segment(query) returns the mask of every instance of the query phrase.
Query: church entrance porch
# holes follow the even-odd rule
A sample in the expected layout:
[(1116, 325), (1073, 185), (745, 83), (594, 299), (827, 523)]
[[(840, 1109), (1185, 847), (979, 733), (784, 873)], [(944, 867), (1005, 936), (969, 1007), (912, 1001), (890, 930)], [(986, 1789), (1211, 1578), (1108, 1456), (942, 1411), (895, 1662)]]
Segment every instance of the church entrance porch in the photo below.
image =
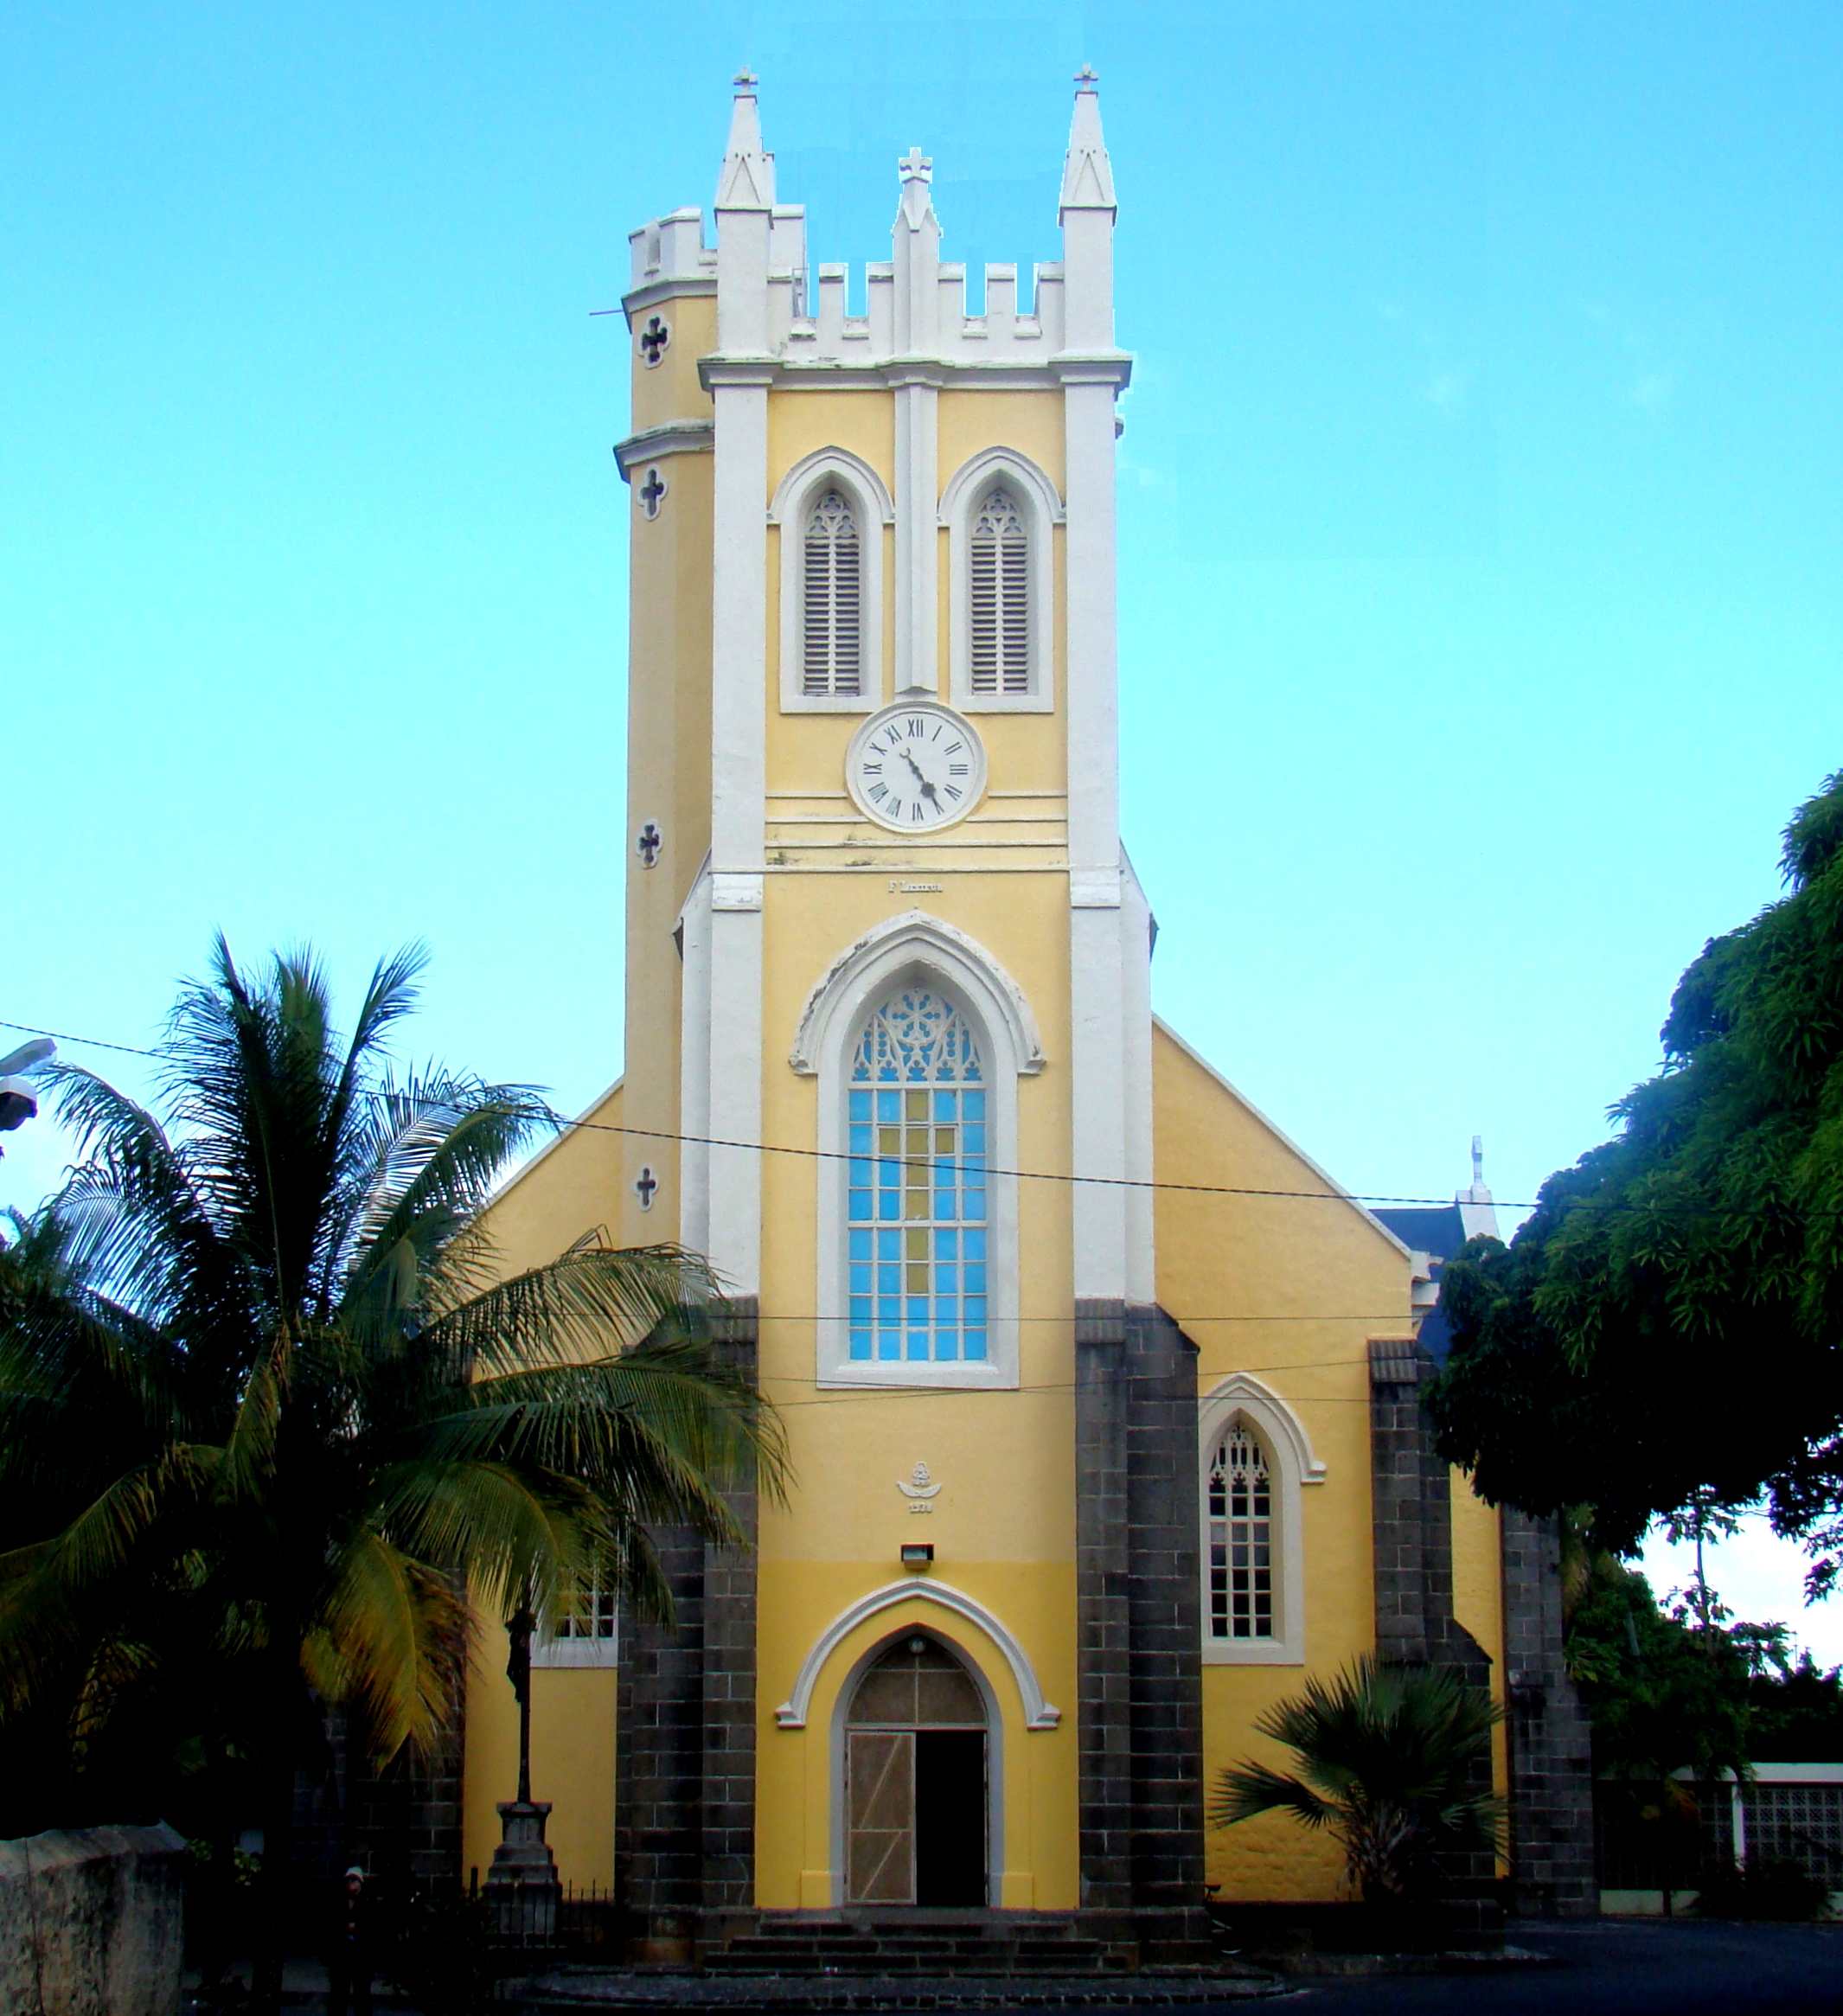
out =
[(863, 1673), (848, 1708), (844, 1726), (845, 1896), (848, 1905), (967, 1909), (989, 1903), (992, 1796), (988, 1712), (982, 1691), (957, 1656), (934, 1637), (917, 1632), (897, 1640)]

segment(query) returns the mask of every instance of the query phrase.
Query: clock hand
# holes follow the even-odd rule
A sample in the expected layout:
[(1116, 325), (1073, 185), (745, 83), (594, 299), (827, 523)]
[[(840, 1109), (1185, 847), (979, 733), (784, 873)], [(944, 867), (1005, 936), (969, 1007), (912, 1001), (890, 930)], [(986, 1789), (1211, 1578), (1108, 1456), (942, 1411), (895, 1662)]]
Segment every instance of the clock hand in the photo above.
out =
[(910, 749), (906, 746), (902, 752), (905, 760), (918, 779), (925, 782), (924, 773), (915, 760)]

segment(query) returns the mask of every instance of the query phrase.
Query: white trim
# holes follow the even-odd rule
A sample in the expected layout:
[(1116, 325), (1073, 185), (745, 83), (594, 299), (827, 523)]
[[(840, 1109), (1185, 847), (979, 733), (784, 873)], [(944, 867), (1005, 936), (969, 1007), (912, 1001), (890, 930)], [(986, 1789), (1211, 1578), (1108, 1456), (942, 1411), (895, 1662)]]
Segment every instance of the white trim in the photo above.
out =
[[(1302, 1486), (1322, 1484), (1327, 1469), (1315, 1456), (1305, 1429), (1285, 1400), (1247, 1373), (1235, 1373), (1221, 1381), (1200, 1401), (1200, 1467), (1198, 1512), (1201, 1584), (1202, 1659), (1205, 1665), (1296, 1665), (1304, 1663), (1306, 1640)], [(1264, 1640), (1217, 1640), (1210, 1633), (1208, 1469), (1214, 1449), (1237, 1418), (1247, 1419), (1259, 1433), (1272, 1462), (1277, 1565), (1275, 1635)]]
[[(1053, 527), (1065, 520), (1064, 502), (1047, 475), (1031, 459), (1008, 446), (992, 446), (972, 456), (950, 478), (942, 493), (937, 522), (950, 532), (950, 659), (949, 694), (956, 706), (969, 712), (1051, 712), (1054, 707), (1055, 574)], [(970, 689), (969, 550), (971, 522), (989, 491), (1003, 483), (1029, 521), (1030, 690), (1025, 694), (973, 694)]]
[(849, 1873), (845, 1776), (849, 1707), (860, 1683), (872, 1665), (898, 1641), (924, 1629), (952, 1651), (979, 1693), (987, 1716), (987, 1902), (994, 1903), (1000, 1896), (1004, 1860), (1003, 1723), (1001, 1706), (985, 1669), (969, 1648), (931, 1622), (925, 1628), (911, 1621), (891, 1630), (855, 1661), (841, 1686), (834, 1706), (830, 1738), (830, 1846), (835, 1906), (845, 1906)]
[(895, 528), (896, 575), (895, 689), (899, 694), (939, 691), (937, 616), (938, 537), (932, 517), (937, 477), (937, 390), (930, 385), (899, 382), (893, 395), (897, 484), (905, 502)]
[[(838, 956), (814, 985), (803, 1004), (790, 1058), (792, 1067), (803, 1075), (817, 1075), (842, 993), (855, 1004), (844, 1018), (853, 1032), (898, 949), (913, 957), (918, 952), (937, 958), (951, 978), (975, 988), (983, 998), (986, 1021), (996, 1017), (1005, 1025), (1017, 1071), (1029, 1076), (1043, 1070), (1045, 1059), (1032, 1009), (1021, 989), (996, 958), (969, 934), (937, 916), (913, 909), (881, 920)], [(867, 982), (865, 976), (874, 969), (877, 979)]]
[[(782, 713), (869, 713), (879, 706), (883, 690), (885, 526), (894, 522), (894, 503), (878, 474), (867, 463), (845, 449), (828, 447), (810, 453), (793, 464), (778, 483), (767, 513), (767, 523), (779, 527), (779, 703)], [(861, 630), (861, 692), (856, 694), (809, 695), (802, 692), (804, 519), (814, 498), (823, 490), (835, 487), (844, 492), (855, 508), (859, 520), (863, 591)]]
[(614, 452), (621, 477), (630, 483), (633, 470), (661, 458), (680, 453), (711, 453), (714, 447), (714, 423), (711, 421), (675, 421), (641, 431), (616, 444)]
[[(1019, 1213), (1016, 1168), (1019, 1076), (1042, 1069), (1044, 1060), (1031, 1010), (1018, 985), (977, 942), (937, 918), (912, 910), (878, 925), (835, 961), (808, 996), (789, 1061), (796, 1071), (817, 1077), (817, 1308), (816, 1366), (818, 1385), (832, 1386), (1012, 1389), (1018, 1385)], [(950, 996), (971, 1025), (985, 1070), (990, 1168), (988, 1187), (988, 1358), (983, 1360), (853, 1360), (848, 1354), (847, 1098), (850, 1063), (867, 1016), (889, 993), (911, 982), (938, 989)]]
[(980, 1629), (1001, 1652), (1010, 1669), (1022, 1702), (1027, 1729), (1046, 1731), (1059, 1727), (1062, 1711), (1046, 1701), (1027, 1654), (1006, 1626), (976, 1598), (946, 1584), (912, 1578), (883, 1585), (845, 1607), (814, 1642), (802, 1663), (789, 1698), (775, 1710), (777, 1724), (781, 1729), (804, 1729), (818, 1675), (845, 1638), (865, 1622), (911, 1599), (937, 1606)]
[[(1327, 1187), (1328, 1200), (1341, 1201), (1363, 1219), (1372, 1230), (1411, 1266), (1415, 1258), (1412, 1250), (1319, 1164), (1167, 1022), (1155, 1014), (1152, 1017), (1154, 1027), (1225, 1091), (1277, 1141)], [(1412, 1311), (1404, 1311), (1405, 1322)]]

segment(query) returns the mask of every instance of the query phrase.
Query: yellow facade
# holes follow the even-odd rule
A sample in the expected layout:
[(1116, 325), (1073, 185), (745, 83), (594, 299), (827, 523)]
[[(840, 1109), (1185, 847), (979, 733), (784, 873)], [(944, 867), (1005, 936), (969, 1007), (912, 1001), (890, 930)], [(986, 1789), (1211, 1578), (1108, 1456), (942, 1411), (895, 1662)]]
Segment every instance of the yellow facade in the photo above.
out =
[[(1303, 1663), (1204, 1663), (1198, 1647), (1204, 1776), (1259, 1746), (1250, 1728), (1263, 1707), (1376, 1645), (1368, 1346), (1413, 1335), (1411, 1254), (1142, 1008), (1147, 917), (1112, 828), (1112, 406), (1129, 365), (1110, 340), (1110, 172), (1085, 85), (1064, 185), (1065, 265), (1039, 280), (1035, 322), (952, 324), (925, 167), (906, 163), (893, 266), (874, 272), (867, 328), (836, 327), (803, 258), (788, 258), (750, 88), (739, 91), (712, 253), (685, 212), (635, 234), (631, 433), (619, 451), (631, 499), (629, 776), (625, 819), (627, 993), (624, 1080), (499, 1199), (489, 1221), (508, 1270), (553, 1255), (586, 1232), (701, 1244), (755, 1317), (759, 1380), (785, 1423), (795, 1482), (787, 1503), (761, 1507), (754, 1569), (752, 1906), (829, 1910), (846, 1899), (842, 1727), (857, 1675), (878, 1648), (925, 1635), (961, 1659), (989, 1699), (992, 1905), (1066, 1910), (1092, 1901), (1084, 1859), (1083, 1666), (1077, 1309), (1158, 1305), (1192, 1344), (1199, 1408), (1233, 1373), (1252, 1373), (1298, 1424), (1319, 1465), (1280, 1544), (1304, 1565)], [(824, 1258), (838, 1067), (803, 1051), (851, 966), (887, 946), (949, 998), (988, 975), (987, 1037), (1013, 1029), (1015, 1123), (991, 1194), (1013, 1198), (1013, 1299), (977, 1384), (837, 1362), (844, 1308)], [(878, 689), (834, 712), (790, 706), (783, 582), (803, 578), (772, 505), (816, 457), (834, 457), (861, 517), (864, 562), (881, 580)], [(966, 588), (951, 485), (996, 449), (1042, 488), (1031, 706), (973, 705), (955, 655)], [(538, 1672), (532, 1775), (566, 1880), (617, 1882), (617, 1671)], [(886, 830), (848, 792), (843, 770), (865, 720), (902, 696), (960, 708), (987, 750), (988, 791), (967, 816), (923, 834)], [(515, 1722), (499, 1629), (483, 1619), (466, 1704), (464, 1861), (484, 1870), (515, 1773)], [(1207, 1876), (1234, 1897), (1330, 1898), (1341, 1879), (1331, 1848), (1282, 1819), (1207, 1837)], [(1455, 1599), (1461, 1620), (1501, 1667), (1495, 1514), (1460, 1494), (1454, 1512)], [(918, 1536), (934, 1549), (924, 1572), (898, 1558)], [(661, 324), (670, 336), (655, 363), (640, 336)]]

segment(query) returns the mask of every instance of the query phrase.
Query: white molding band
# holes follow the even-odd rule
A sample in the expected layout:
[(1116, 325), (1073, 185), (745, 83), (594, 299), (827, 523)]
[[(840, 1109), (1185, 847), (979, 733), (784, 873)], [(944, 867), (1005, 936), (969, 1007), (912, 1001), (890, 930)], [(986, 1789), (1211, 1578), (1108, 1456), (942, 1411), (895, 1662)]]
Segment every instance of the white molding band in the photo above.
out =
[(775, 1710), (778, 1727), (795, 1730), (805, 1728), (815, 1686), (826, 1664), (847, 1637), (862, 1623), (912, 1599), (932, 1604), (976, 1627), (997, 1647), (1010, 1669), (1023, 1704), (1027, 1730), (1048, 1731), (1059, 1727), (1062, 1711), (1046, 1701), (1027, 1654), (1001, 1622), (973, 1597), (950, 1585), (916, 1578), (886, 1584), (857, 1599), (839, 1614), (810, 1648), (799, 1669), (790, 1698)]
[(1043, 1070), (1045, 1059), (1033, 1014), (1021, 989), (996, 958), (967, 932), (931, 913), (912, 909), (880, 921), (835, 959), (810, 990), (802, 1011), (789, 1059), (794, 1070), (804, 1076), (818, 1074), (834, 1018), (843, 1008), (853, 1027), (869, 1006), (870, 982), (910, 960), (940, 965), (947, 977), (977, 992), (988, 1020), (996, 1019), (1008, 1032), (1017, 1072), (1031, 1076)]
[(842, 476), (862, 490), (865, 504), (874, 508), (866, 515), (879, 516), (884, 524), (894, 523), (895, 503), (886, 484), (872, 465), (851, 451), (836, 446), (828, 446), (808, 453), (790, 466), (779, 481), (767, 510), (768, 523), (782, 523), (799, 508), (821, 476), (829, 471)]
[(963, 510), (969, 491), (983, 487), (984, 480), (1001, 473), (1013, 476), (1030, 490), (1051, 523), (1063, 523), (1066, 516), (1064, 502), (1049, 477), (1035, 462), (1014, 449), (998, 445), (977, 451), (961, 464), (942, 490), (937, 512), (937, 524), (950, 528)]
[(714, 421), (675, 421), (637, 432), (616, 445), (614, 452), (622, 478), (630, 483), (633, 471), (662, 458), (681, 453), (709, 453), (714, 451)]

